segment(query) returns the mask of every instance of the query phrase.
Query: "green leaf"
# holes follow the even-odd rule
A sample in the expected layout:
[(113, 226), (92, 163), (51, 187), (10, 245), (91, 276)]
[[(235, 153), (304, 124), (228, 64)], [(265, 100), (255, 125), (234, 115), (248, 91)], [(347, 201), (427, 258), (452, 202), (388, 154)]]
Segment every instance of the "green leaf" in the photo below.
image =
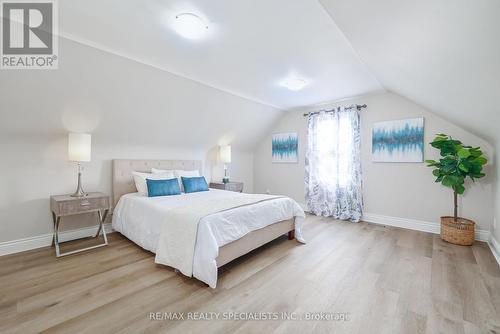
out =
[(462, 185), (464, 182), (464, 177), (456, 175), (445, 175), (443, 179), (442, 184), (448, 187), (454, 187), (452, 186)]
[(459, 194), (462, 195), (465, 191), (465, 187), (462, 185), (457, 185), (453, 187), (454, 191), (455, 191)]
[(466, 174), (469, 170), (469, 169), (464, 163), (460, 163), (458, 166), (460, 170), (464, 171)]
[(456, 165), (454, 164), (449, 164), (447, 165), (442, 167), (441, 170), (444, 174), (451, 174), (455, 172), (456, 170)]
[(432, 172), (434, 176), (439, 177), (441, 175), (441, 171), (438, 169), (434, 169), (436, 170), (432, 170), (434, 171)]
[(480, 156), (484, 154), (483, 153), (478, 146), (477, 148), (473, 148), (469, 150), (471, 154), (471, 156), (475, 158)]
[(442, 180), (442, 184), (447, 187), (452, 187), (454, 184), (453, 180), (450, 176), (446, 175), (448, 176), (444, 176)]
[(441, 149), (442, 145), (447, 141), (434, 141), (430, 143), (431, 146), (437, 149)]
[(437, 134), (434, 140), (433, 141), (433, 142), (446, 141), (450, 139), (446, 134)]
[(436, 161), (432, 160), (426, 160), (425, 162), (427, 163), (427, 167), (439, 167), (440, 165), (440, 163)]
[(461, 148), (462, 147), (455, 143), (455, 141), (449, 140), (451, 141), (447, 141), (441, 142), (440, 147), (440, 153), (443, 157), (448, 156), (455, 156), (455, 155), (457, 151), (457, 147)]
[(472, 161), (474, 162), (470, 163), (469, 170), (470, 173), (473, 174), (478, 174), (482, 172), (482, 165), (480, 163)]
[(471, 157), (471, 152), (470, 154), (469, 150), (465, 149), (461, 148), (463, 149), (459, 149), (457, 153), (458, 155), (461, 159), (465, 159), (469, 157), (470, 155)]
[(481, 156), (477, 157), (472, 161), (480, 163), (482, 165), (486, 165), (488, 160), (484, 157)]
[(446, 165), (455, 164), (457, 160), (455, 156), (451, 155), (449, 155), (440, 160), (440, 162), (444, 165)]

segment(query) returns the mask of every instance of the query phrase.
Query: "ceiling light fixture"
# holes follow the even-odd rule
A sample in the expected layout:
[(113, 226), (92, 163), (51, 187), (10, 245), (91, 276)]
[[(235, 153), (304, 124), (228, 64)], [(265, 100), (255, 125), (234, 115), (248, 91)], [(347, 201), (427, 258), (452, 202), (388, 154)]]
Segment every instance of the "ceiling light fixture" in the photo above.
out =
[(306, 80), (302, 78), (297, 77), (293, 77), (291, 78), (285, 79), (282, 83), (282, 85), (292, 91), (298, 91), (302, 89), (310, 83)]
[(201, 17), (195, 14), (191, 13), (183, 13), (176, 15), (173, 27), (174, 30), (181, 36), (188, 39), (198, 39), (202, 37), (206, 34), (208, 30), (208, 26)]

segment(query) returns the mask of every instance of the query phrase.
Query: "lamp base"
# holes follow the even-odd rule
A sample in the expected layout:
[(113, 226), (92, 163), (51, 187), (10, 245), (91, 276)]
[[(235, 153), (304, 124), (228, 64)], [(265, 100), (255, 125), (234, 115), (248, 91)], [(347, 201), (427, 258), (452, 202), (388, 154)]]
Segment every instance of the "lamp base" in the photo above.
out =
[(81, 182), (81, 167), (79, 163), (78, 166), (78, 182), (76, 192), (70, 195), (72, 197), (84, 197), (88, 196), (88, 194), (84, 192)]
[(77, 191), (69, 196), (74, 197), (84, 197), (88, 196), (88, 193), (83, 192), (83, 190), (77, 190)]
[(224, 166), (224, 176), (222, 180), (222, 181), (224, 184), (229, 183), (229, 177), (227, 172), (228, 168), (228, 167), (225, 163)]

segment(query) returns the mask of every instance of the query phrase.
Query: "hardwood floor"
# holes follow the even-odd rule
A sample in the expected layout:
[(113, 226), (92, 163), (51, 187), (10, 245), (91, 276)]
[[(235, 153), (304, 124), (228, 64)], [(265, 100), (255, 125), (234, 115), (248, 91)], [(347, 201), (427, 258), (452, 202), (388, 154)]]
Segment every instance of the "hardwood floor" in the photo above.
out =
[[(441, 241), (437, 235), (363, 223), (355, 224), (309, 216), (304, 227), (307, 244), (301, 245), (285, 236), (221, 268), (217, 290), (211, 289), (199, 281), (187, 278), (166, 267), (155, 265), (153, 256), (117, 233), (110, 235), (111, 246), (76, 255), (56, 259), (50, 247), (0, 258), (0, 333), (143, 333), (171, 332), (176, 333), (464, 333), (500, 333), (500, 269), (486, 244), (477, 242), (471, 247), (456, 246)], [(347, 320), (290, 320), (250, 321), (220, 320), (204, 321), (182, 320), (151, 320), (152, 311), (164, 317), (169, 312), (186, 312), (215, 312), (195, 314), (222, 317), (233, 315), (247, 317), (260, 315), (305, 317), (309, 315), (339, 317), (347, 314)]]

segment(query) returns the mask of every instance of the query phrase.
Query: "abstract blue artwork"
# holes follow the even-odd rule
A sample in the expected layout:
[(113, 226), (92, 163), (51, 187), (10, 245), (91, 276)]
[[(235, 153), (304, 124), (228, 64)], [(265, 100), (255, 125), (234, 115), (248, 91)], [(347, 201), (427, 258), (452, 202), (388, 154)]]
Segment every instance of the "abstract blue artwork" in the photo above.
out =
[(281, 133), (279, 134), (274, 134), (272, 137), (272, 162), (279, 163), (298, 163), (298, 133)]
[(416, 118), (402, 120), (374, 123), (372, 137), (372, 161), (377, 162), (423, 162), (424, 156), (424, 118)]

